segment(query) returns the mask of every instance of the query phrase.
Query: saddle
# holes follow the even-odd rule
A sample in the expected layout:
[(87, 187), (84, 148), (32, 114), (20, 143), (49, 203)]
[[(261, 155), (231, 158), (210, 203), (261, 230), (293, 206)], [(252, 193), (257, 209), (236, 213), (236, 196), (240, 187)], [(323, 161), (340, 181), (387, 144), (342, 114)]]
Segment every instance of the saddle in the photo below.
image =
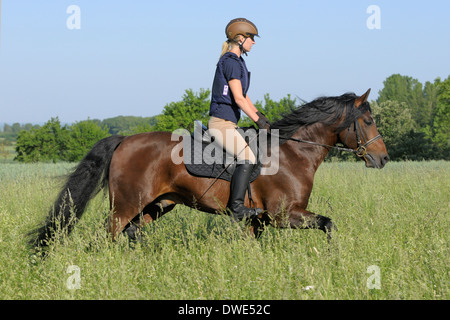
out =
[[(219, 176), (219, 179), (230, 181), (236, 167), (237, 161), (234, 156), (228, 153), (219, 145), (213, 142), (214, 138), (209, 135), (207, 127), (202, 124), (198, 119), (194, 123), (194, 133), (190, 136), (190, 140), (186, 139), (187, 137), (183, 140), (183, 159), (187, 170), (191, 175), (199, 177), (216, 178)], [(250, 143), (250, 147), (258, 160), (253, 170), (249, 181), (252, 182), (260, 175), (262, 166), (259, 155), (258, 149), (256, 145), (256, 138), (254, 143)], [(254, 128), (241, 128), (240, 132), (242, 136), (248, 140), (249, 136), (244, 133), (249, 129)]]

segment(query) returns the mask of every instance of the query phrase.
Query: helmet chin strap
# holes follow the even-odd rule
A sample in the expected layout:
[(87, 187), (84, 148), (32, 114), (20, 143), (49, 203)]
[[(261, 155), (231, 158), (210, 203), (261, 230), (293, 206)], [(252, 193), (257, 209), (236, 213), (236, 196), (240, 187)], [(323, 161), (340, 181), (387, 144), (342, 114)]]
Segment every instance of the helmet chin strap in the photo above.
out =
[(247, 57), (247, 52), (244, 48), (243, 46), (245, 42), (247, 39), (247, 37), (244, 37), (244, 41), (241, 43), (239, 43), (239, 47), (241, 51), (241, 53), (245, 54)]

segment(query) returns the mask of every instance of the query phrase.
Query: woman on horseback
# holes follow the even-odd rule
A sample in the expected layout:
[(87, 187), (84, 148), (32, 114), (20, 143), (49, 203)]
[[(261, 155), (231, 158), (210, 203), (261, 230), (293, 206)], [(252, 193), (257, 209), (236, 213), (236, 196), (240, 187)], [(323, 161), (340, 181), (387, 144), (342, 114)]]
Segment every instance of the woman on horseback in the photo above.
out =
[(237, 130), (241, 114), (241, 110), (258, 125), (260, 129), (270, 130), (270, 125), (268, 119), (256, 109), (247, 94), (250, 82), (250, 75), (242, 55), (250, 52), (255, 42), (255, 36), (259, 37), (257, 27), (250, 21), (244, 18), (238, 18), (230, 21), (225, 30), (227, 39), (223, 45), (221, 56), (217, 65), (212, 90), (212, 95), (210, 109), (210, 119), (208, 123), (209, 133), (215, 138), (215, 142), (219, 144), (229, 153), (234, 155), (238, 161), (230, 185), (230, 195), (228, 206), (235, 219), (251, 218), (261, 213), (261, 209), (252, 210), (244, 205), (245, 195), (253, 167), (256, 163), (256, 158), (245, 140)]

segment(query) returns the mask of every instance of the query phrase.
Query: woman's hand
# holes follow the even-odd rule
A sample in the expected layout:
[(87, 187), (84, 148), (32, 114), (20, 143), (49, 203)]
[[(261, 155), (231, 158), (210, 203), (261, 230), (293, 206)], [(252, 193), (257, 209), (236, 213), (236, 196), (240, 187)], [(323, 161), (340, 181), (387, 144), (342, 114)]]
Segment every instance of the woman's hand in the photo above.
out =
[(258, 111), (257, 113), (256, 111), (256, 115), (258, 115), (258, 119), (256, 122), (256, 123), (260, 129), (266, 129), (269, 134), (270, 132), (270, 123), (267, 117), (262, 113)]

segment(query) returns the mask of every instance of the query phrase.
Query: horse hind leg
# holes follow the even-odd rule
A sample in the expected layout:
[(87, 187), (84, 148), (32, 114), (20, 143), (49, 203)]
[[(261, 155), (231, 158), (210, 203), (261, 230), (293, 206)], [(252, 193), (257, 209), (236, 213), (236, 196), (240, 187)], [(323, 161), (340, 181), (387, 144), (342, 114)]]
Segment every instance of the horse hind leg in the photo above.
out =
[(107, 222), (108, 233), (110, 234), (113, 241), (115, 240), (117, 236), (121, 233), (132, 220), (135, 215), (132, 210), (133, 209), (125, 210), (121, 210), (117, 208), (114, 208), (114, 212), (108, 217)]
[(157, 219), (174, 208), (176, 204), (174, 201), (166, 199), (159, 199), (161, 200), (156, 200), (146, 206), (141, 213), (135, 216), (124, 228), (122, 232), (132, 241), (140, 241), (142, 238), (142, 234), (141, 229), (146, 225)]
[(310, 229), (317, 229), (321, 230), (327, 234), (327, 240), (330, 241), (332, 237), (333, 232), (338, 231), (335, 225), (330, 218), (317, 214), (316, 214), (304, 209), (300, 209), (295, 211), (289, 211), (288, 221), (291, 227), (295, 228)]
[(314, 223), (313, 224), (312, 228), (315, 228), (321, 230), (327, 234), (327, 238), (328, 242), (330, 242), (332, 238), (333, 233), (337, 231), (337, 228), (330, 218), (320, 215), (316, 214), (316, 218)]

